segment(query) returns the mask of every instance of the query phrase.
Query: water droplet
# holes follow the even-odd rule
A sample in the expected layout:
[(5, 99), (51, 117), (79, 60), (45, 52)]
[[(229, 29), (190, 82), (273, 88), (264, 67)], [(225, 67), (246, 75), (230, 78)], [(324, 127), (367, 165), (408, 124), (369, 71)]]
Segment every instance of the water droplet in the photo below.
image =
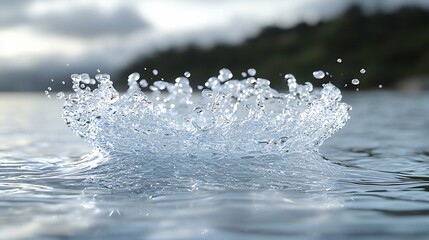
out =
[(153, 85), (156, 89), (163, 90), (167, 87), (168, 83), (163, 81), (155, 81), (153, 84)]
[(101, 70), (99, 69), (97, 69), (97, 73), (101, 73)]
[(95, 77), (96, 80), (101, 83), (106, 83), (110, 81), (110, 75), (108, 74), (97, 74)]
[(69, 67), (71, 65), (67, 63), (66, 66)]
[(295, 79), (294, 75), (292, 74), (287, 74), (283, 77), (287, 80), (290, 79)]
[(378, 85), (379, 90), (380, 89), (383, 88), (383, 85), (379, 84), (381, 85)]
[(72, 73), (71, 78), (74, 84), (75, 83), (79, 83), (81, 79), (81, 76), (78, 74), (73, 74)]
[(366, 71), (363, 67), (360, 71), (361, 75), (362, 74), (366, 73)]
[(148, 83), (145, 79), (142, 79), (139, 83), (140, 86), (144, 88), (148, 87), (149, 84)]
[(136, 72), (133, 73), (128, 76), (128, 82), (134, 81), (138, 81), (140, 78), (140, 74)]
[(198, 85), (197, 88), (198, 90), (202, 90), (204, 87), (202, 85)]
[(188, 78), (191, 76), (191, 73), (187, 71), (187, 72), (184, 73), (184, 75), (187, 79)]
[(359, 91), (359, 88), (356, 88), (356, 91)]
[(54, 82), (54, 79), (51, 79), (51, 82)]
[(247, 70), (247, 72), (249, 75), (250, 76), (255, 76), (256, 74), (256, 70), (253, 68), (251, 68)]
[(222, 82), (224, 82), (231, 79), (233, 76), (233, 75), (229, 69), (224, 68), (220, 70), (219, 73), (218, 79)]
[(50, 91), (46, 90), (43, 92), (47, 95), (50, 93), (48, 92)]
[(203, 89), (201, 93), (204, 98), (208, 98), (213, 97), (213, 93), (212, 91), (208, 89)]
[(152, 75), (156, 75), (154, 76), (158, 75), (158, 70), (157, 69), (153, 69), (152, 73), (154, 74)]
[(319, 79), (321, 79), (325, 77), (325, 73), (323, 71), (319, 70), (320, 71), (314, 71), (313, 74), (314, 78)]
[(247, 77), (247, 73), (245, 72), (243, 72), (241, 73), (242, 77)]
[(212, 78), (209, 78), (205, 84), (206, 87), (213, 88), (219, 85), (220, 85), (220, 83), (219, 79), (215, 77), (210, 77)]
[(62, 81), (62, 83), (64, 86), (66, 82), (64, 81)]
[(90, 78), (89, 74), (85, 73), (81, 74), (80, 75), (80, 79), (81, 77), (80, 81), (85, 84), (89, 84), (90, 82)]
[(62, 99), (65, 95), (64, 92), (58, 92), (56, 95), (56, 96), (58, 99)]
[(176, 83), (189, 85), (189, 80), (185, 78), (181, 77), (179, 77), (175, 79), (175, 81)]
[(50, 87), (47, 88), (49, 92), (50, 91), (53, 89)]
[(344, 86), (345, 87), (349, 86), (348, 85), (347, 82)]
[(342, 59), (340, 58), (338, 58), (337, 61), (338, 63), (342, 63)]
[(357, 85), (361, 82), (357, 79), (354, 79), (350, 82), (354, 85)]

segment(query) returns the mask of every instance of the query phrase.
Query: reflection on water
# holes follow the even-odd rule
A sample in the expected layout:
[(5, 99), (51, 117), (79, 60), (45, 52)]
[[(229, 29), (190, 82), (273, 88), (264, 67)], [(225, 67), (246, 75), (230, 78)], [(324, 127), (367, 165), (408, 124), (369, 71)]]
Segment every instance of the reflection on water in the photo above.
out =
[[(233, 165), (242, 161), (231, 161), (225, 167), (214, 161), (211, 165), (174, 165), (166, 159), (134, 159), (125, 156), (102, 159), (96, 154), (80, 157), (90, 152), (90, 148), (66, 128), (60, 117), (61, 103), (38, 95), (0, 95), (0, 238), (1, 239), (91, 238), (114, 239), (124, 236), (131, 238), (167, 239), (171, 238), (188, 239), (196, 238), (217, 239), (315, 239), (373, 238), (396, 239), (425, 239), (429, 234), (429, 164), (429, 147), (427, 143), (429, 134), (429, 95), (404, 95), (386, 92), (363, 93), (349, 93), (346, 101), (354, 107), (348, 125), (325, 143), (321, 150), (323, 157), (315, 154), (290, 155), (286, 160), (268, 156), (263, 159), (250, 159), (246, 165)], [(117, 161), (122, 164), (109, 165), (109, 161)]]

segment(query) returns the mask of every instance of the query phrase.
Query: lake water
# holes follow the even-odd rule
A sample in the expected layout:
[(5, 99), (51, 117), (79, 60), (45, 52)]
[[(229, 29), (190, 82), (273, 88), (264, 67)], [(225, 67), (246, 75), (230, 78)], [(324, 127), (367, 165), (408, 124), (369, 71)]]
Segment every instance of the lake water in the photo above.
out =
[[(163, 160), (118, 156), (105, 159), (95, 154), (81, 158), (91, 152), (91, 147), (68, 129), (61, 118), (62, 101), (48, 99), (41, 94), (0, 94), (0, 207), (0, 239), (267, 239), (429, 239), (429, 93), (408, 94), (380, 91), (346, 93), (344, 101), (353, 106), (351, 117), (346, 126), (323, 144), (319, 153), (295, 153), (281, 159), (271, 155), (249, 160), (249, 165), (243, 166), (243, 162), (224, 158), (207, 168), (196, 161), (191, 164), (179, 156), (168, 161), (176, 162), (173, 172)], [(217, 168), (222, 169), (219, 173), (207, 174), (207, 179), (201, 178), (199, 173)]]

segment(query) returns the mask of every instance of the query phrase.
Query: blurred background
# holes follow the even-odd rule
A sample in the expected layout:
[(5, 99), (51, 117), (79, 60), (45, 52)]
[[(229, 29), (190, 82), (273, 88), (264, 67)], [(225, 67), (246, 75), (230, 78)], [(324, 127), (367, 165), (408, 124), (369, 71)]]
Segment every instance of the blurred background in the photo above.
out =
[[(310, 81), (319, 85), (323, 82), (331, 81), (343, 89), (356, 90), (350, 82), (355, 78), (360, 80), (359, 89), (394, 89), (414, 91), (429, 89), (429, 0), (349, 0), (260, 0), (153, 0), (131, 1), (109, 0), (100, 1), (82, 0), (71, 1), (59, 0), (1, 0), (0, 5), (0, 91), (43, 91), (50, 87), (57, 91), (71, 88), (68, 84), (63, 85), (61, 81), (69, 81), (70, 74), (86, 72), (94, 76), (99, 71), (111, 74), (116, 86), (121, 89), (125, 89), (127, 76), (133, 72), (138, 72), (149, 81), (162, 79), (171, 80), (187, 71), (191, 72), (191, 82), (195, 85), (201, 84), (224, 67), (231, 69), (235, 77), (240, 78), (242, 72), (252, 67), (258, 71), (257, 76), (270, 79), (275, 88), (285, 88), (283, 74), (293, 73), (300, 82)], [(322, 70), (326, 75), (323, 81), (314, 77), (312, 72)], [(157, 69), (159, 74), (155, 76), (152, 69)]]

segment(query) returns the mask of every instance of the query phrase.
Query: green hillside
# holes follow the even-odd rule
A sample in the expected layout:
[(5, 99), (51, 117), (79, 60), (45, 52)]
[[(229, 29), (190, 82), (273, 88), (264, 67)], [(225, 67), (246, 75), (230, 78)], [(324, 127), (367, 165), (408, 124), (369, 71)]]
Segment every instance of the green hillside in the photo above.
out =
[[(203, 49), (193, 46), (189, 46), (183, 49), (171, 49), (163, 52), (159, 52), (150, 57), (138, 59), (123, 71), (120, 79), (125, 78), (133, 71), (142, 72), (144, 68), (151, 69), (158, 69), (162, 78), (173, 79), (187, 71), (192, 73), (191, 80), (194, 85), (201, 84), (211, 76), (216, 75), (219, 69), (227, 67), (238, 77), (241, 72), (251, 67), (256, 69), (259, 77), (269, 78), (276, 89), (284, 87), (284, 82), (280, 74), (293, 73), (300, 82), (310, 81), (320, 86), (321, 80), (313, 79), (312, 72), (316, 70), (323, 70), (331, 73), (333, 77), (325, 77), (322, 81), (331, 81), (339, 86), (343, 86), (354, 78), (361, 79), (360, 89), (376, 88), (380, 83), (385, 87), (393, 87), (397, 81), (405, 78), (429, 73), (429, 12), (421, 9), (413, 8), (404, 8), (392, 13), (378, 13), (366, 16), (359, 7), (352, 7), (335, 19), (312, 26), (305, 24), (301, 24), (289, 29), (283, 29), (276, 27), (270, 27), (263, 29), (259, 35), (236, 46), (220, 45), (210, 49)], [(359, 72), (361, 68), (367, 69), (365, 75)], [(343, 60), (341, 64), (337, 62), (338, 57)]]

